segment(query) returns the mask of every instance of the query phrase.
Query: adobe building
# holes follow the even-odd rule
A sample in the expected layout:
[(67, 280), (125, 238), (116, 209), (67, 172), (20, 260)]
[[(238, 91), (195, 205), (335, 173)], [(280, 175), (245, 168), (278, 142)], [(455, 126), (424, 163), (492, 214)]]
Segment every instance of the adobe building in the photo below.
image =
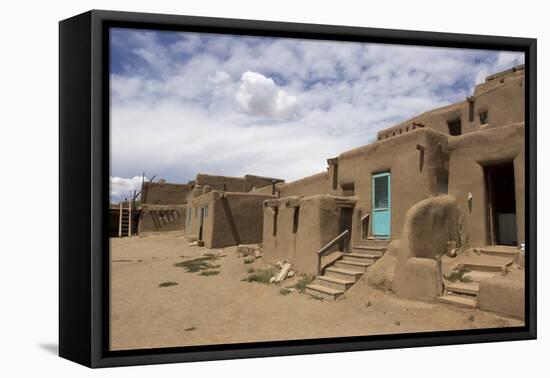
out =
[(191, 184), (180, 184), (168, 183), (161, 179), (157, 182), (143, 182), (141, 193), (141, 204), (138, 208), (139, 214), (139, 220), (137, 229), (137, 233), (152, 232), (185, 231), (185, 225), (187, 202), (187, 198), (192, 186)]
[[(202, 243), (209, 248), (220, 248), (233, 245), (261, 243), (263, 238), (263, 201), (276, 198), (274, 194), (276, 185), (284, 181), (280, 179), (250, 175), (242, 177), (234, 177), (198, 174), (194, 181), (194, 187), (189, 193), (187, 206), (186, 233), (190, 239), (195, 239)], [(256, 192), (264, 189), (266, 193)]]
[(319, 275), (309, 290), (322, 297), (333, 298), (342, 293), (389, 248), (396, 257), (394, 287), (397, 294), (411, 298), (431, 300), (443, 294), (440, 256), (445, 255), (447, 246), (452, 243), (459, 249), (496, 246), (513, 257), (518, 253), (518, 246), (525, 241), (524, 172), (525, 107), (524, 94), (524, 66), (518, 67), (487, 77), (484, 83), (475, 86), (472, 96), (461, 102), (429, 111), (380, 132), (373, 143), (344, 152), (338, 156), (327, 160), (328, 171), (293, 182), (276, 185), (280, 198), (264, 201), (264, 256), (268, 262), (287, 260), (300, 272)]

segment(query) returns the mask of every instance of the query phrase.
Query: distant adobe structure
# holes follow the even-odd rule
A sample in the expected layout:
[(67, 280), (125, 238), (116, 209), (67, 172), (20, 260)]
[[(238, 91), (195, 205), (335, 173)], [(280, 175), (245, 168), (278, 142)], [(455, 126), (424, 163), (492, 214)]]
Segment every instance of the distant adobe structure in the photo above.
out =
[(234, 177), (197, 174), (194, 186), (188, 197), (186, 228), (188, 236), (202, 242), (209, 248), (216, 248), (241, 244), (261, 243), (263, 238), (263, 215), (262, 204), (267, 199), (277, 198), (274, 194), (276, 186), (285, 181), (281, 179), (251, 175), (240, 177)]

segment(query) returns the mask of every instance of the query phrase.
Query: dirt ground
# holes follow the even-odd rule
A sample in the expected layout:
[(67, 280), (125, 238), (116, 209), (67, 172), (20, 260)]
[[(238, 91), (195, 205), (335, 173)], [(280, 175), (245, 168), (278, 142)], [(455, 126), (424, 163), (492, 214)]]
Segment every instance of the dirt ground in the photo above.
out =
[(239, 257), (235, 247), (226, 248), (219, 252), (219, 257), (209, 262), (219, 268), (208, 269), (220, 272), (216, 275), (203, 276), (200, 272), (191, 273), (174, 264), (190, 260), (217, 251), (189, 245), (182, 233), (166, 233), (135, 237), (111, 239), (111, 273), (110, 340), (111, 350), (217, 344), (367, 335), (430, 331), (521, 326), (523, 321), (477, 310), (462, 309), (447, 305), (406, 300), (368, 286), (364, 275), (341, 299), (333, 303), (324, 302), (298, 292), (282, 295), (281, 288), (293, 284), (286, 280), (279, 286), (241, 280), (249, 276), (249, 268), (257, 270), (267, 267), (260, 258), (249, 264), (243, 263), (247, 258)]

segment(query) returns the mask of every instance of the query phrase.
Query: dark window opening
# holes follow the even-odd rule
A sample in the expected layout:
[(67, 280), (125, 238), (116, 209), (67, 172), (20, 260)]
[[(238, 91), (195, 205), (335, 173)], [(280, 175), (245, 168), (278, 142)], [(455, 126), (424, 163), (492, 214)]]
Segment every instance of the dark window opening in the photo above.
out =
[(276, 236), (277, 234), (277, 229), (278, 217), (279, 209), (277, 208), (274, 209), (273, 222), (273, 236)]
[(298, 206), (299, 207), (295, 207), (294, 211), (293, 222), (293, 233), (296, 233), (298, 228), (299, 219), (299, 215), (300, 207)]
[(389, 136), (389, 134), (386, 134), (386, 138), (390, 137)]
[(449, 134), (453, 136), (456, 136), (461, 135), (461, 122), (460, 118), (455, 120), (450, 121), (446, 122), (448, 123)]
[(402, 129), (399, 129), (399, 134), (402, 134)]
[(437, 176), (437, 190), (438, 194), (448, 194), (448, 182), (449, 178), (448, 175), (445, 175), (441, 176)]
[(416, 127), (414, 124), (412, 128), (414, 131)]
[(485, 112), (480, 112), (479, 115), (480, 124), (483, 125), (487, 124), (488, 122), (488, 111), (483, 111)]
[(393, 131), (392, 136), (395, 136), (395, 132), (394, 133)]
[(354, 184), (353, 182), (351, 183), (345, 183), (341, 185), (341, 186), (343, 193), (344, 196), (354, 196), (355, 193), (354, 188)]
[(474, 117), (475, 103), (474, 101), (469, 101), (469, 122), (473, 122), (474, 121)]
[(338, 166), (339, 165), (335, 164), (333, 166), (333, 174), (332, 187), (335, 191), (338, 187)]

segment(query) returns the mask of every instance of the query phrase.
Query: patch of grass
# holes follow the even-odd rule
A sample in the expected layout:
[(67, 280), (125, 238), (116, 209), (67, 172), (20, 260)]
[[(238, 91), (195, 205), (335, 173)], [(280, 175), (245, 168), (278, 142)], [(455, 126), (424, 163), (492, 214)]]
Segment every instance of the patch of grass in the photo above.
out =
[(205, 270), (200, 273), (201, 276), (210, 276), (217, 275), (221, 272), (220, 271), (210, 270)]
[(314, 281), (315, 277), (315, 275), (309, 274), (302, 274), (300, 278), (297, 283), (292, 287), (296, 288), (300, 293), (302, 293), (306, 290), (306, 286), (310, 284)]
[(159, 284), (159, 287), (163, 288), (164, 287), (169, 287), (178, 285), (178, 283), (177, 282), (167, 281), (169, 282), (164, 282)]
[(192, 273), (202, 271), (213, 268), (218, 268), (220, 265), (213, 265), (209, 262), (218, 259), (214, 256), (202, 256), (204, 257), (199, 257), (191, 260), (175, 263), (174, 266), (179, 267), (185, 268), (187, 273), (188, 272)]
[(269, 284), (272, 277), (274, 277), (276, 273), (274, 268), (268, 268), (267, 269), (261, 270), (254, 273), (248, 276), (247, 278), (243, 279), (243, 281), (250, 282), (257, 282), (262, 283)]
[(249, 269), (248, 267), (247, 273), (250, 274), (254, 273), (255, 271), (256, 270), (252, 267), (250, 267)]
[(468, 283), (472, 282), (472, 279), (468, 277), (464, 277), (464, 274), (470, 272), (470, 271), (471, 270), (464, 266), (460, 266), (460, 268), (459, 269), (452, 272), (448, 275), (444, 275), (444, 278), (449, 281), (454, 282), (459, 281), (464, 283)]
[(280, 294), (285, 296), (289, 294), (290, 294), (291, 291), (287, 288), (281, 288), (279, 292)]
[(244, 259), (243, 262), (245, 264), (249, 264), (254, 263), (255, 259), (253, 258), (246, 258), (248, 259)]
[(193, 326), (194, 327), (190, 327), (183, 330), (186, 332), (193, 331), (197, 329), (197, 328)]

